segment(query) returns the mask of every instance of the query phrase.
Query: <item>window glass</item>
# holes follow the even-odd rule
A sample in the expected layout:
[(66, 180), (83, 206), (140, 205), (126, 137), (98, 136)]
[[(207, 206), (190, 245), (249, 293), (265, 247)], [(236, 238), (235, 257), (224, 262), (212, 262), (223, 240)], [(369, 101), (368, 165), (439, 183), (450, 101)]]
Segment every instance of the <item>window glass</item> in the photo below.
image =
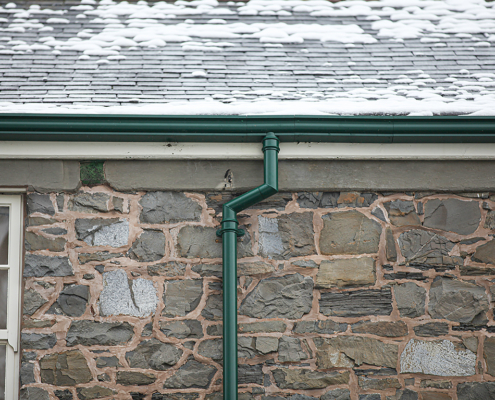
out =
[(7, 302), (8, 280), (8, 270), (0, 270), (0, 329), (7, 329)]
[(9, 231), (8, 233), (9, 223), (9, 207), (0, 207), (0, 265), (8, 264), (8, 237)]
[(4, 345), (0, 345), (0, 400), (5, 400), (5, 376), (6, 346)]

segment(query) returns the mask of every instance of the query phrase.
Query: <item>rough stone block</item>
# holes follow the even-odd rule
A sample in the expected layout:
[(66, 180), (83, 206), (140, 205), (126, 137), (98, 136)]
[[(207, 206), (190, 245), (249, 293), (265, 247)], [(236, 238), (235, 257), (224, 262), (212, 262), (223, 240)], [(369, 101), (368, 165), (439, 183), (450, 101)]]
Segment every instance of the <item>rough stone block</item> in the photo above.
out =
[(173, 344), (163, 343), (154, 338), (152, 339), (140, 342), (134, 350), (126, 353), (125, 357), (131, 368), (151, 369), (159, 371), (163, 371), (169, 369), (179, 361), (183, 352), (174, 345)]
[(285, 323), (281, 321), (264, 321), (249, 323), (243, 323), (239, 324), (239, 328), (238, 329), (240, 333), (257, 333), (264, 332), (268, 333), (273, 332), (285, 332), (287, 327)]
[(165, 283), (163, 299), (165, 306), (161, 315), (171, 318), (184, 316), (194, 310), (198, 305), (201, 299), (203, 292), (203, 282), (201, 279), (195, 280), (188, 279), (186, 280), (182, 280), (168, 281)]
[(438, 319), (447, 319), (451, 321), (460, 322), (464, 324), (480, 325), (484, 325), (487, 320), (486, 314), (489, 306), (487, 295), (484, 288), (471, 283), (461, 281), (445, 277), (437, 277), (431, 285), (430, 294), (430, 300), (428, 309), (431, 316)]
[(323, 228), (321, 232), (319, 245), (322, 253), (326, 255), (375, 253), (378, 251), (379, 242), (382, 229), (379, 223), (368, 218), (358, 211), (346, 211), (331, 213), (323, 216)]
[(347, 389), (335, 389), (329, 391), (320, 397), (320, 400), (351, 400), (350, 393), (351, 392)]
[(315, 249), (313, 223), (313, 213), (291, 213), (293, 214), (283, 215), (277, 218), (269, 218), (262, 216), (258, 216), (259, 230), (259, 252), (263, 257), (277, 259), (284, 259), (315, 254)]
[[(222, 249), (221, 240), (216, 235), (217, 228), (188, 225), (180, 229), (177, 241), (177, 250), (180, 257), (189, 258), (222, 258)], [(251, 248), (251, 239), (247, 231), (238, 245), (238, 257), (240, 258), (253, 256), (254, 255)]]
[(387, 227), (386, 232), (386, 257), (388, 261), (393, 261), (393, 262), (397, 261), (397, 251), (396, 249), (394, 237), (391, 229)]
[(401, 317), (415, 318), (425, 314), (425, 310), (426, 290), (412, 282), (407, 282), (402, 284), (394, 286), (394, 294)]
[(35, 217), (28, 217), (27, 220), (27, 226), (33, 226), (48, 225), (53, 224), (59, 222), (56, 220), (51, 218)]
[(31, 254), (25, 254), (24, 277), (34, 277), (57, 276), (69, 276), (73, 275), (72, 265), (67, 257), (54, 257)]
[(78, 256), (78, 260), (80, 264), (85, 264), (91, 262), (101, 262), (113, 259), (114, 258), (119, 258), (124, 256), (120, 253), (110, 253), (106, 251), (102, 251), (104, 252), (86, 253), (80, 253)]
[(222, 295), (217, 295), (213, 294), (213, 295), (208, 296), (205, 306), (201, 313), (204, 318), (208, 320), (221, 321), (223, 317), (223, 300)]
[(392, 224), (399, 227), (402, 226), (408, 226), (421, 225), (421, 223), (415, 209), (413, 201), (398, 200), (393, 201), (384, 203), (384, 206), (388, 213), (389, 219)]
[(426, 337), (435, 337), (440, 336), (447, 335), (449, 331), (449, 326), (447, 323), (437, 322), (432, 322), (421, 325), (415, 326), (414, 331), (417, 336)]
[(256, 338), (256, 350), (262, 354), (267, 354), (271, 352), (276, 352), (278, 349), (279, 345), (279, 341), (276, 337), (272, 337), (266, 336), (267, 337), (260, 336)]
[(32, 232), (25, 232), (25, 246), (26, 250), (30, 251), (47, 250), (54, 252), (60, 252), (64, 251), (66, 242), (65, 238), (57, 238), (53, 239), (38, 235)]
[(156, 376), (150, 373), (146, 373), (130, 371), (118, 371), (116, 377), (116, 383), (121, 385), (128, 386), (142, 386), (149, 385), (153, 384), (156, 380)]
[(55, 302), (47, 313), (63, 314), (68, 316), (79, 317), (83, 315), (86, 309), (90, 296), (89, 291), (89, 287), (85, 285), (66, 285), (60, 294), (56, 302)]
[(119, 361), (119, 360), (116, 356), (113, 356), (109, 357), (100, 357), (96, 358), (96, 366), (99, 368), (105, 368), (110, 367), (114, 368), (118, 367), (122, 367), (122, 366)]
[(477, 262), (491, 264), (495, 264), (495, 240), (491, 240), (485, 244), (477, 247), (475, 252), (472, 257), (472, 260)]
[(199, 221), (202, 210), (201, 206), (193, 200), (187, 197), (184, 193), (167, 191), (168, 192), (149, 192), (145, 194), (139, 202), (142, 208), (140, 219), (141, 223), (156, 224), (171, 224), (186, 221)]
[(363, 258), (344, 259), (327, 261), (325, 260), (321, 262), (320, 267), (317, 274), (315, 283), (317, 288), (341, 288), (365, 286), (369, 286), (374, 285), (376, 279), (375, 272), (375, 261), (371, 258), (365, 257)]
[(72, 350), (66, 352), (51, 354), (45, 356), (40, 360), (41, 382), (53, 385), (62, 386), (73, 386), (78, 384), (87, 383), (92, 380), (92, 376), (87, 364), (87, 362), (82, 353), (78, 350)]
[(423, 391), (422, 393), (421, 391), (422, 400), (452, 400), (452, 398), (449, 394), (445, 393), (428, 391)]
[(358, 381), (359, 387), (364, 390), (385, 390), (395, 388), (401, 388), (401, 384), (397, 378), (381, 378), (377, 379), (373, 378), (368, 378), (363, 376), (359, 376)]
[(20, 392), (20, 400), (50, 400), (50, 396), (49, 396), (48, 392), (41, 388), (35, 387), (25, 387), (27, 388), (22, 388)]
[(467, 349), (448, 340), (430, 341), (424, 341), (411, 339), (404, 349), (400, 357), (400, 361), (401, 373), (417, 373), (440, 376), (469, 376), (475, 374), (476, 358), (476, 354)]
[(360, 394), (359, 396), (359, 400), (381, 400), (381, 395), (376, 393), (372, 393), (374, 394)]
[(485, 360), (487, 368), (487, 373), (493, 376), (495, 376), (495, 337), (485, 337), (484, 341), (483, 350), (483, 356)]
[(51, 228), (43, 229), (42, 232), (47, 233), (53, 235), (65, 235), (69, 232), (66, 229), (58, 227), (53, 227), (55, 228)]
[(178, 369), (176, 373), (164, 381), (163, 388), (168, 389), (207, 388), (210, 386), (211, 381), (217, 370), (215, 367), (200, 363), (194, 360), (188, 360), (183, 366)]
[(178, 339), (193, 338), (199, 338), (203, 337), (203, 334), (201, 322), (197, 320), (181, 320), (179, 321), (162, 321), (159, 323), (160, 331), (168, 337), (174, 337)]
[(71, 347), (76, 345), (91, 346), (95, 345), (106, 346), (110, 346), (121, 345), (130, 341), (134, 333), (133, 327), (127, 322), (100, 322), (85, 320), (80, 320), (78, 321), (72, 321), (66, 337), (67, 346)]
[(35, 383), (34, 368), (34, 364), (29, 362), (23, 362), (21, 363), (20, 374), (20, 382), (22, 386), (25, 385), (32, 383)]
[(458, 384), (457, 389), (457, 400), (468, 400), (495, 399), (495, 382), (467, 382)]
[(106, 219), (96, 218), (94, 219), (76, 219), (75, 224), (76, 238), (83, 241), (91, 246), (108, 246), (117, 248), (118, 247), (127, 246), (129, 237), (129, 220), (116, 218)]
[(50, 215), (55, 215), (55, 210), (49, 194), (42, 194), (32, 193), (27, 196), (27, 214), (40, 213)]
[(105, 212), (109, 212), (109, 204), (110, 196), (105, 193), (90, 193), (80, 192), (72, 197), (69, 203), (69, 208), (71, 211), (92, 213)]
[(164, 233), (160, 231), (150, 230), (145, 230), (134, 242), (129, 252), (129, 257), (140, 262), (150, 262), (159, 260), (164, 257), (165, 253), (166, 239)]
[(396, 399), (399, 400), (418, 400), (418, 394), (415, 392), (409, 389), (402, 389), (404, 390), (397, 389), (395, 396)]
[(407, 263), (413, 265), (439, 266), (452, 265), (462, 265), (463, 261), (461, 257), (449, 256), (450, 251), (454, 248), (454, 243), (444, 237), (432, 232), (417, 229), (402, 233), (399, 237), (399, 244), (402, 254), (405, 258)]
[(273, 375), (277, 386), (282, 389), (306, 390), (317, 389), (323, 389), (329, 386), (347, 384), (349, 381), (349, 371), (341, 372), (322, 372), (305, 369), (294, 369), (280, 368), (273, 371)]
[(303, 321), (295, 323), (293, 330), (294, 333), (299, 334), (308, 333), (331, 334), (339, 332), (346, 332), (348, 324), (344, 323), (338, 323), (331, 320), (326, 320), (322, 321)]
[(102, 316), (119, 315), (129, 315), (139, 317), (143, 317), (154, 313), (158, 303), (158, 299), (157, 292), (153, 284), (153, 281), (140, 278), (132, 280), (129, 280), (125, 271), (121, 269), (113, 271), (107, 272), (103, 274), (103, 289), (101, 292), (99, 302), (100, 313)]
[(46, 350), (54, 347), (57, 341), (56, 335), (54, 334), (25, 333), (21, 333), (21, 345), (23, 349), (29, 349)]
[(101, 386), (93, 386), (90, 387), (77, 388), (77, 395), (80, 400), (92, 400), (114, 395), (116, 392), (109, 388)]
[[(213, 359), (213, 360), (223, 364), (223, 346), (222, 348), (223, 343), (222, 339), (213, 339), (211, 340), (206, 340), (201, 342), (198, 347), (198, 352), (201, 356)], [(243, 358), (247, 356), (242, 352), (242, 346), (239, 342), (242, 342), (242, 337), (238, 338), (238, 351), (241, 350), (238, 354), (238, 358)]]
[(264, 377), (261, 364), (254, 365), (244, 364), (240, 364), (238, 367), (238, 378), (239, 384), (253, 384), (262, 385)]
[(444, 380), (439, 380), (423, 379), (425, 380), (421, 380), (420, 387), (423, 388), (446, 389), (451, 389), (452, 387), (452, 382)]
[(40, 307), (44, 305), (47, 301), (41, 294), (36, 291), (32, 289), (27, 289), (29, 290), (24, 291), (23, 304), (23, 315), (31, 315), (35, 313)]
[(124, 199), (117, 197), (112, 197), (112, 204), (114, 211), (117, 211), (123, 213), (124, 211)]
[(426, 202), (425, 209), (424, 226), (431, 228), (454, 232), (463, 235), (468, 235), (474, 233), (478, 228), (481, 218), (480, 204), (476, 201), (465, 201), (457, 199), (434, 199)]
[(340, 368), (338, 367), (348, 368), (357, 365), (367, 364), (386, 367), (395, 368), (397, 363), (398, 351), (398, 346), (394, 344), (389, 344), (373, 338), (354, 336), (339, 336), (331, 338), (314, 338), (314, 342), (317, 349), (316, 355), (318, 368), (324, 369), (331, 368)]
[(171, 261), (173, 262), (161, 263), (147, 266), (148, 275), (153, 276), (164, 276), (168, 277), (183, 276), (185, 273), (186, 268), (186, 264), (179, 262)]
[(261, 280), (255, 288), (246, 296), (241, 305), (239, 311), (241, 314), (256, 318), (285, 318), (296, 319), (300, 318), (311, 310), (313, 295), (313, 280), (308, 277), (304, 277), (299, 274), (293, 274), (280, 277), (274, 277)]
[(397, 337), (406, 336), (408, 333), (408, 329), (406, 324), (402, 321), (393, 322), (383, 321), (376, 322), (366, 321), (362, 321), (351, 325), (352, 332), (357, 333), (364, 333), (371, 334), (379, 336), (388, 337)]
[(279, 346), (278, 351), (279, 353), (278, 358), (280, 362), (298, 362), (304, 360), (308, 358), (307, 354), (303, 350), (301, 340), (297, 338), (286, 336), (282, 336), (279, 341)]
[(389, 315), (392, 311), (392, 296), (390, 288), (386, 288), (379, 290), (374, 289), (368, 290), (360, 290), (338, 293), (321, 293), (319, 304), (321, 313), (327, 316), (348, 317), (359, 317), (369, 315)]

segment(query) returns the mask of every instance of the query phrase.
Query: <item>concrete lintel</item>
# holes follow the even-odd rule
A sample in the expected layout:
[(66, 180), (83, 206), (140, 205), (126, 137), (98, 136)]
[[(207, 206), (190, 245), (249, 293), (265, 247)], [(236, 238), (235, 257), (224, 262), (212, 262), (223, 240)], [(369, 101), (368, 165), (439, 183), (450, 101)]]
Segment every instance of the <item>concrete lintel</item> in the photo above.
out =
[[(495, 161), (433, 161), (333, 160), (319, 161), (297, 160), (284, 160), (279, 162), (279, 186), (281, 191), (289, 191), (312, 190), (316, 191), (349, 190), (421, 190), (454, 191), (495, 191)], [(263, 171), (262, 161), (242, 161), (175, 160), (177, 161), (106, 161), (105, 172), (108, 183), (117, 190), (228, 190), (243, 191), (257, 186), (262, 183)], [(228, 171), (233, 178), (233, 185), (229, 186), (225, 178)]]
[(40, 192), (63, 191), (75, 191), (79, 186), (79, 162), (75, 161), (51, 160), (0, 160), (0, 192), (5, 188), (27, 187)]

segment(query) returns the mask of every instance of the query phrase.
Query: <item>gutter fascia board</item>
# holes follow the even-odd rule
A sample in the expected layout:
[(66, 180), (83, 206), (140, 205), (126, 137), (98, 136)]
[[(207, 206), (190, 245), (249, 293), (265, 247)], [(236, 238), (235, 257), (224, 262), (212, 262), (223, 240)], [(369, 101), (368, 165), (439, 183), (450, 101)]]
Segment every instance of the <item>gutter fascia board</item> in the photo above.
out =
[(0, 114), (0, 140), (5, 141), (145, 142), (214, 142), (259, 143), (267, 132), (274, 132), (281, 142), (336, 142), (359, 143), (495, 143), (495, 116), (439, 116), (419, 117), (397, 116), (207, 116), (187, 115), (173, 116), (81, 114), (77, 115), (55, 114)]
[[(241, 147), (238, 143), (194, 143), (186, 142), (176, 143), (122, 142), (64, 142), (34, 141), (30, 142), (16, 141), (0, 141), (0, 160), (17, 159), (91, 160), (260, 160), (264, 158), (259, 149), (259, 143), (243, 143)], [(286, 142), (280, 144), (279, 160), (440, 160), (495, 160), (495, 143), (327, 143), (305, 142), (294, 143)]]

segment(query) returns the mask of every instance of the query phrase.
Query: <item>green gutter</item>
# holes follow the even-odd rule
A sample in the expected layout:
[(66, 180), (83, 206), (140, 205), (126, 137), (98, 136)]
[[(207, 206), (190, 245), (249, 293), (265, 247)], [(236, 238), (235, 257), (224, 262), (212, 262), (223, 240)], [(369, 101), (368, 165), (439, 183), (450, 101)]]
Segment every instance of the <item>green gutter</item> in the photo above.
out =
[(223, 389), (223, 399), (228, 400), (238, 400), (238, 378), (237, 327), (237, 237), (244, 235), (244, 231), (238, 228), (237, 213), (269, 197), (278, 192), (278, 165), (279, 139), (272, 133), (268, 133), (263, 140), (264, 166), (264, 184), (231, 200), (223, 205), (222, 227), (216, 234), (222, 237), (223, 259)]
[(281, 142), (346, 142), (389, 143), (495, 143), (495, 117), (434, 116), (430, 117), (384, 116), (193, 116), (101, 115), (0, 114), (0, 140), (27, 141), (78, 141), (161, 142), (260, 142), (267, 132), (274, 132)]

